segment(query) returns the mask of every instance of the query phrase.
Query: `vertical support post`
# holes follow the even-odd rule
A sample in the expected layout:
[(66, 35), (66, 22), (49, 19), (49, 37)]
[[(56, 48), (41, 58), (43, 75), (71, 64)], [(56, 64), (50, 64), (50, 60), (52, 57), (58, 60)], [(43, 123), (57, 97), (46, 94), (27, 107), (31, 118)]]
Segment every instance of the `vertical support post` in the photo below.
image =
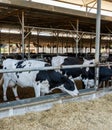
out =
[(76, 58), (78, 54), (78, 43), (79, 41), (78, 36), (79, 24), (79, 20), (77, 18), (77, 26), (76, 35), (77, 33), (76, 42)]
[[(100, 22), (101, 18), (101, 0), (97, 0), (97, 11), (96, 24), (96, 37), (95, 41), (96, 39), (95, 44), (95, 51), (96, 49), (95, 54), (95, 61), (97, 65), (99, 62), (99, 58), (100, 44), (100, 28), (101, 24), (100, 26), (101, 22), (100, 24), (101, 20)], [(97, 90), (98, 89), (99, 79), (99, 68), (100, 67), (96, 66), (95, 71), (95, 89)]]
[(90, 54), (92, 51), (92, 37), (91, 35), (90, 47)]
[[(30, 45), (31, 33), (30, 33), (28, 39), (28, 59), (30, 59)], [(30, 32), (30, 28), (29, 31)]]
[(40, 45), (39, 41), (40, 43), (39, 39), (39, 35), (40, 31), (37, 29), (37, 53), (39, 53), (39, 43)]
[(52, 53), (54, 54), (54, 35), (53, 38), (53, 49)]
[(75, 50), (74, 44), (73, 42), (72, 47), (72, 53), (76, 52), (75, 51), (74, 48)]
[(111, 43), (111, 35), (109, 35), (109, 55), (110, 55)]
[(0, 31), (0, 59), (1, 57), (1, 51), (2, 43), (1, 32), (1, 28)]
[(51, 41), (49, 39), (50, 49), (50, 55), (52, 52), (51, 53), (52, 46), (51, 45)]
[(22, 58), (24, 59), (25, 50), (24, 39), (24, 11), (22, 11)]
[(68, 53), (68, 38), (69, 38), (67, 33), (66, 40), (66, 46), (65, 44), (66, 48), (66, 53)]
[(56, 42), (57, 46), (56, 44), (57, 52), (57, 56), (59, 52), (59, 41), (58, 36), (59, 38), (59, 32), (56, 32)]
[(64, 44), (63, 39), (63, 35), (62, 37), (62, 42), (61, 40), (62, 44), (62, 55), (63, 53), (63, 42)]
[(8, 52), (8, 56), (10, 53), (10, 32), (9, 34), (9, 41)]
[(0, 65), (2, 61), (2, 57), (1, 50), (2, 45), (1, 32), (1, 28), (0, 31)]

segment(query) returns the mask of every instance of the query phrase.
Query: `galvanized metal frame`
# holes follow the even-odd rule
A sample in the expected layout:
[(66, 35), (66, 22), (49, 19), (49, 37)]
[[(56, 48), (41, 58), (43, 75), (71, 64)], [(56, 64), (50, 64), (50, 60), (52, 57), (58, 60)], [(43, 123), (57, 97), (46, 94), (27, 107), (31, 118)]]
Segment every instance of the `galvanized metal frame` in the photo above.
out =
[[(63, 93), (64, 94), (48, 95), (50, 96), (36, 98), (28, 99), (20, 101), (16, 101), (0, 104), (0, 118), (8, 117), (16, 115), (25, 114), (26, 112), (37, 111), (47, 110), (51, 108), (52, 108), (53, 105), (57, 103), (63, 103), (77, 101), (86, 101), (88, 100), (97, 98), (106, 95), (104, 94), (112, 93), (112, 88), (106, 88), (100, 91), (96, 91), (98, 88), (98, 84), (99, 70), (98, 65), (99, 67), (99, 54), (100, 36), (100, 18), (101, 0), (97, 0), (97, 11), (96, 28), (96, 51), (95, 56), (96, 64), (87, 66), (81, 65), (72, 65), (66, 66), (48, 67), (40, 68), (22, 69), (4, 70), (0, 70), (0, 73), (4, 73), (23, 72), (30, 71), (47, 70), (60, 69), (69, 68), (73, 68), (81, 67), (79, 68), (88, 67), (93, 67), (97, 65), (96, 70), (96, 85), (94, 90), (94, 88), (90, 90), (91, 89), (85, 90), (80, 90), (80, 95), (74, 98)], [(24, 52), (24, 17), (24, 13), (22, 13), (22, 38), (23, 54)], [(77, 30), (78, 32), (78, 29)]]
[[(95, 50), (96, 50), (95, 57), (95, 61), (97, 65), (99, 63), (99, 57), (100, 47), (99, 49), (100, 45), (100, 29), (101, 23), (100, 25), (101, 17), (101, 0), (97, 0), (97, 11), (96, 24), (96, 39), (95, 43), (96, 41)], [(96, 73), (95, 78), (95, 85), (96, 91), (98, 89), (99, 79), (99, 68), (100, 67), (96, 66), (95, 71), (95, 75)]]
[(106, 95), (107, 94), (112, 94), (112, 87), (110, 87), (108, 88), (102, 89), (98, 91), (95, 91), (95, 89), (80, 90), (80, 92), (79, 96), (73, 97), (72, 97), (69, 95), (65, 93), (55, 94), (43, 96), (36, 98), (24, 99), (24, 100), (8, 102), (0, 104), (0, 117), (1, 119), (6, 117), (10, 117), (19, 115), (23, 115), (27, 113), (34, 112), (38, 112), (51, 109), (55, 104), (61, 104), (69, 102), (81, 102), (91, 100), (93, 100)]

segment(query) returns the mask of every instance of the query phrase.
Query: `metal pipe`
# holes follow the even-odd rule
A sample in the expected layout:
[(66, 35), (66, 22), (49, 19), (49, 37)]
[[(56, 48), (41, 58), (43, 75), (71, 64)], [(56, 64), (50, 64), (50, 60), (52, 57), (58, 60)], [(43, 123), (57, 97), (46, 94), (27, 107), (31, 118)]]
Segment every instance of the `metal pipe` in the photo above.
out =
[[(95, 51), (96, 49), (95, 56), (95, 61), (97, 65), (99, 62), (99, 56), (100, 42), (100, 30), (101, 22), (100, 24), (101, 16), (101, 0), (97, 0), (97, 12), (96, 25), (96, 37), (95, 41), (96, 39), (95, 46)], [(96, 66), (95, 71), (95, 85), (96, 91), (98, 89), (99, 79), (99, 68), (100, 67)]]
[(30, 30), (24, 37), (25, 40), (28, 36), (29, 35), (30, 35), (34, 28), (30, 29), (28, 30)]
[[(50, 28), (39, 27), (31, 26), (23, 26), (26, 28), (33, 28), (38, 29), (44, 31), (58, 31), (61, 32), (59, 31), (64, 32), (76, 33), (77, 31), (78, 30), (70, 30), (64, 29)], [(93, 32), (89, 32), (79, 31), (78, 32), (82, 34), (82, 32), (89, 34), (96, 34)], [(105, 35), (107, 35), (106, 33)]]
[(22, 58), (24, 59), (25, 50), (24, 39), (24, 11), (22, 11)]
[(2, 44), (1, 33), (1, 28), (0, 31), (0, 61), (2, 57), (1, 56), (1, 48)]
[[(30, 45), (31, 35), (29, 32), (28, 43), (28, 59), (30, 59)], [(30, 32), (30, 28), (29, 31)]]
[[(23, 26), (26, 28), (30, 28), (39, 29), (41, 31), (39, 32), (44, 31), (50, 31), (55, 32), (56, 31), (63, 32), (67, 33), (65, 32), (69, 33), (68, 32), (71, 34), (75, 33), (76, 35), (77, 30), (76, 29), (74, 30), (61, 29), (53, 28), (46, 28), (42, 27), (30, 26)], [(96, 33), (94, 32), (78, 31), (78, 34), (82, 33), (81, 34), (81, 35), (85, 34), (92, 35), (96, 35)], [(101, 35), (106, 36), (108, 35), (108, 34), (104, 33), (101, 33)], [(109, 34), (111, 36), (112, 36), (112, 34)], [(82, 39), (82, 36), (81, 37)]]
[(79, 31), (78, 33), (79, 27), (79, 20), (77, 18), (77, 28), (76, 35), (77, 33), (76, 42), (76, 58), (78, 54), (78, 49), (79, 37), (78, 39)]
[(8, 50), (8, 54), (10, 54), (10, 42), (11, 44), (10, 39), (10, 32), (9, 35), (9, 39)]
[(70, 68), (79, 68), (90, 67), (94, 67), (95, 65), (96, 64), (92, 64), (90, 65), (86, 66), (88, 65), (71, 65), (57, 66), (45, 67), (41, 67), (35, 68), (37, 67), (33, 68), (35, 67), (22, 69), (21, 68), (19, 69), (6, 69), (8, 70), (4, 69), (0, 69), (0, 73), (7, 73), (11, 72), (9, 73), (20, 72), (24, 72), (33, 71), (46, 70), (54, 70), (55, 69), (56, 70)]

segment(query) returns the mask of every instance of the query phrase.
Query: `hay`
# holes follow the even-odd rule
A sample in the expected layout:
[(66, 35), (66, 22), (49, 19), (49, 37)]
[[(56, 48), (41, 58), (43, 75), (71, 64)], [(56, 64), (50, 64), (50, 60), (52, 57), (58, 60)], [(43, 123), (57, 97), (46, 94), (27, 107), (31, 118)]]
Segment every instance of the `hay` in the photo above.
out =
[(111, 130), (112, 128), (112, 95), (107, 95), (101, 98), (91, 101), (83, 102), (76, 102), (63, 104), (59, 104), (55, 105), (52, 109), (45, 111), (41, 112), (37, 112), (23, 115), (24, 116), (17, 116), (8, 118), (0, 119), (0, 130)]

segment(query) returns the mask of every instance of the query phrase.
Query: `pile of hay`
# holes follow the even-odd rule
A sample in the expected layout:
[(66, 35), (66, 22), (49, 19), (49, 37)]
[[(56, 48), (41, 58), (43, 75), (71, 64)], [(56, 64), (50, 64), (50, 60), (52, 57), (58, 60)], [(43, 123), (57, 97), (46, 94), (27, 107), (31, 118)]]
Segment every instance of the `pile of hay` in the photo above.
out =
[(112, 94), (110, 94), (103, 97), (91, 101), (81, 102), (75, 102), (63, 104), (59, 104), (55, 105), (52, 109), (45, 111), (41, 112), (37, 112), (23, 115), (24, 116), (17, 116), (8, 118), (0, 119), (0, 130), (112, 130)]

